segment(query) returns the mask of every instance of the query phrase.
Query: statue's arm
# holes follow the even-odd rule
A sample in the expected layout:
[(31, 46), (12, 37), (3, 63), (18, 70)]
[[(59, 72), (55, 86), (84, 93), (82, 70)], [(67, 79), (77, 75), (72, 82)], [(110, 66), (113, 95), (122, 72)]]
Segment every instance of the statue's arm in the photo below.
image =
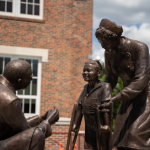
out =
[[(29, 127), (30, 129), (30, 127), (23, 113), (22, 112), (22, 111), (19, 99), (15, 99), (17, 100), (13, 100), (10, 104), (9, 102), (8, 106), (4, 109), (3, 114), (3, 121), (4, 119), (6, 123), (13, 129), (14, 133), (14, 135), (28, 129)], [(58, 120), (59, 118), (59, 114), (57, 109), (56, 113), (53, 111), (51, 111), (49, 116), (51, 117), (47, 119), (42, 121), (41, 123), (36, 126), (37, 127), (39, 127), (43, 132), (45, 136), (45, 138), (50, 136), (52, 133), (51, 124), (52, 124)], [(36, 120), (32, 119), (35, 120), (32, 122), (36, 123), (34, 121)]]
[(131, 83), (127, 86), (114, 97), (111, 99), (114, 103), (123, 100), (130, 100), (132, 99), (142, 92), (144, 88), (148, 85), (149, 73), (149, 51), (147, 45), (139, 43), (137, 48), (135, 49), (134, 53), (135, 57), (134, 55), (135, 60), (134, 64), (135, 70), (135, 74), (133, 78), (132, 79)]
[(80, 127), (82, 118), (83, 116), (82, 112), (82, 108), (81, 104), (78, 104), (77, 106), (76, 115), (75, 116), (73, 125), (72, 130), (74, 131), (78, 131)]
[(30, 117), (26, 119), (28, 124), (29, 124), (30, 127), (34, 127), (40, 124), (44, 119), (41, 117), (37, 115), (36, 116)]
[[(110, 84), (109, 83), (105, 83), (103, 89), (102, 94), (100, 100), (101, 98), (100, 102), (101, 100), (101, 103), (105, 105), (105, 103), (110, 102), (110, 100), (112, 96), (111, 92), (112, 94), (112, 89)], [(104, 111), (100, 114), (103, 115), (100, 117), (102, 117), (104, 121), (104, 125), (108, 125), (110, 128), (111, 122), (110, 117), (111, 115), (109, 114), (114, 112), (109, 112), (111, 111), (107, 108), (103, 108), (102, 110)]]
[(13, 129), (14, 133), (15, 134), (16, 134), (25, 130), (29, 128), (30, 128), (30, 127), (27, 122), (22, 111), (19, 99), (15, 99), (17, 100), (14, 100), (8, 104), (6, 108), (4, 109), (3, 114), (3, 120)]
[(106, 74), (105, 78), (105, 82), (110, 83), (110, 84), (113, 90), (116, 85), (118, 80), (118, 76), (115, 75), (112, 70), (111, 66), (110, 62), (111, 64), (110, 60), (110, 56), (111, 57), (110, 55), (113, 55), (108, 53), (108, 52), (105, 52), (105, 74)]

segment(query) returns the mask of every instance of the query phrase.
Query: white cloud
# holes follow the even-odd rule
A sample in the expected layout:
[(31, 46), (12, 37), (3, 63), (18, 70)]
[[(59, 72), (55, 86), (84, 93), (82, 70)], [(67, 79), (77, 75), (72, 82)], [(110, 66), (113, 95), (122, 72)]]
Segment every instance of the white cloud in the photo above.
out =
[(123, 34), (124, 35), (129, 38), (140, 41), (146, 43), (150, 48), (150, 24), (146, 23), (144, 23), (141, 25), (140, 26), (138, 29), (135, 25), (129, 27), (125, 26), (123, 26), (124, 31)]
[(143, 0), (94, 0), (94, 4), (93, 19), (93, 27), (96, 28), (98, 27), (99, 23), (102, 18), (107, 18), (115, 22), (120, 25), (138, 24), (141, 23), (150, 23), (150, 21), (149, 17), (150, 11), (149, 7), (150, 5), (150, 1), (148, 0), (144, 0), (144, 3)]
[[(101, 20), (101, 19), (106, 18), (107, 18), (115, 22), (116, 24), (121, 25), (122, 25), (123, 29), (124, 30), (123, 35), (131, 39), (137, 40), (146, 43), (150, 48), (150, 21), (149, 17), (150, 11), (149, 7), (150, 5), (150, 1), (148, 0), (138, 0), (94, 0), (94, 4), (93, 21), (93, 27), (94, 31), (98, 27)], [(99, 43), (94, 38), (93, 47), (93, 52), (91, 53), (99, 55), (102, 60), (104, 60), (104, 51), (101, 47)], [(138, 25), (139, 27), (136, 26)], [(140, 27), (139, 25), (140, 23)]]
[[(149, 46), (150, 49), (150, 24), (146, 23), (144, 23), (140, 25), (139, 28), (137, 26), (133, 25), (129, 27), (125, 26), (122, 26), (124, 31), (123, 34), (123, 36), (125, 36), (131, 39), (137, 40), (143, 42)], [(100, 43), (98, 41), (94, 41), (93, 44), (93, 53), (91, 54), (100, 56), (100, 58), (104, 63), (104, 49), (102, 49)]]
[(96, 55), (100, 56), (100, 61), (103, 62), (104, 62), (104, 51), (105, 51), (101, 46), (101, 44), (96, 41), (94, 41), (93, 44), (93, 50), (92, 55)]

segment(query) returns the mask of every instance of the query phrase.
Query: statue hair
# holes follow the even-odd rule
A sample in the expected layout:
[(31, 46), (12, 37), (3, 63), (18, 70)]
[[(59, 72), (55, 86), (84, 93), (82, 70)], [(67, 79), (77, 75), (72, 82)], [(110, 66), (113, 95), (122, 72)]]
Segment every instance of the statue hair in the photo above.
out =
[(85, 63), (86, 64), (91, 64), (96, 66), (96, 70), (101, 72), (102, 70), (102, 66), (100, 62), (99, 61), (91, 60)]
[(120, 38), (120, 37), (122, 34), (123, 30), (122, 26), (118, 26), (118, 27), (120, 30), (120, 34), (118, 35), (115, 33), (109, 30), (104, 28), (104, 27), (97, 28), (96, 32), (95, 33), (96, 38), (100, 37), (109, 38), (113, 39)]

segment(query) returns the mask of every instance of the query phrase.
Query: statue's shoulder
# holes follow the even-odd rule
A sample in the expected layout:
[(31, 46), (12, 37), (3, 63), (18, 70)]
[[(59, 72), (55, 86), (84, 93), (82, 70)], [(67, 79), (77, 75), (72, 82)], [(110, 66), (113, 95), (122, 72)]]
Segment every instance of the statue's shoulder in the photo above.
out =
[(12, 102), (13, 100), (18, 99), (18, 98), (14, 92), (10, 90), (7, 86), (5, 86), (2, 84), (0, 84), (0, 105), (6, 105)]
[(140, 41), (132, 39), (128, 39), (130, 38), (125, 37), (126, 41), (126, 44), (129, 45), (130, 45), (130, 49), (136, 48), (134, 49), (138, 50), (136, 49), (140, 47), (147, 49), (148, 49), (148, 46), (144, 43)]
[(102, 81), (101, 80), (101, 84), (103, 88), (107, 88), (111, 87), (110, 83), (109, 83)]

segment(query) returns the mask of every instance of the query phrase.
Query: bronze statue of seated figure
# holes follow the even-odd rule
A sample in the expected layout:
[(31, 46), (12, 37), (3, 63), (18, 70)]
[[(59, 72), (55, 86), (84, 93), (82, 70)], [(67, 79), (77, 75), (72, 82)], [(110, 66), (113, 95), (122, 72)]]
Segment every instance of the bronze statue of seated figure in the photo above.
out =
[(45, 138), (49, 137), (52, 133), (51, 126), (51, 124), (54, 124), (59, 118), (59, 112), (55, 107), (54, 110), (49, 110), (42, 116), (35, 116), (28, 119), (27, 120), (22, 112), (21, 105), (21, 104), (18, 97), (16, 95), (15, 91), (22, 89), (24, 89), (29, 85), (31, 80), (32, 80), (32, 72), (31, 65), (27, 62), (23, 60), (13, 60), (8, 63), (5, 68), (3, 74), (3, 76), (0, 76), (0, 150), (44, 150), (45, 140)]

